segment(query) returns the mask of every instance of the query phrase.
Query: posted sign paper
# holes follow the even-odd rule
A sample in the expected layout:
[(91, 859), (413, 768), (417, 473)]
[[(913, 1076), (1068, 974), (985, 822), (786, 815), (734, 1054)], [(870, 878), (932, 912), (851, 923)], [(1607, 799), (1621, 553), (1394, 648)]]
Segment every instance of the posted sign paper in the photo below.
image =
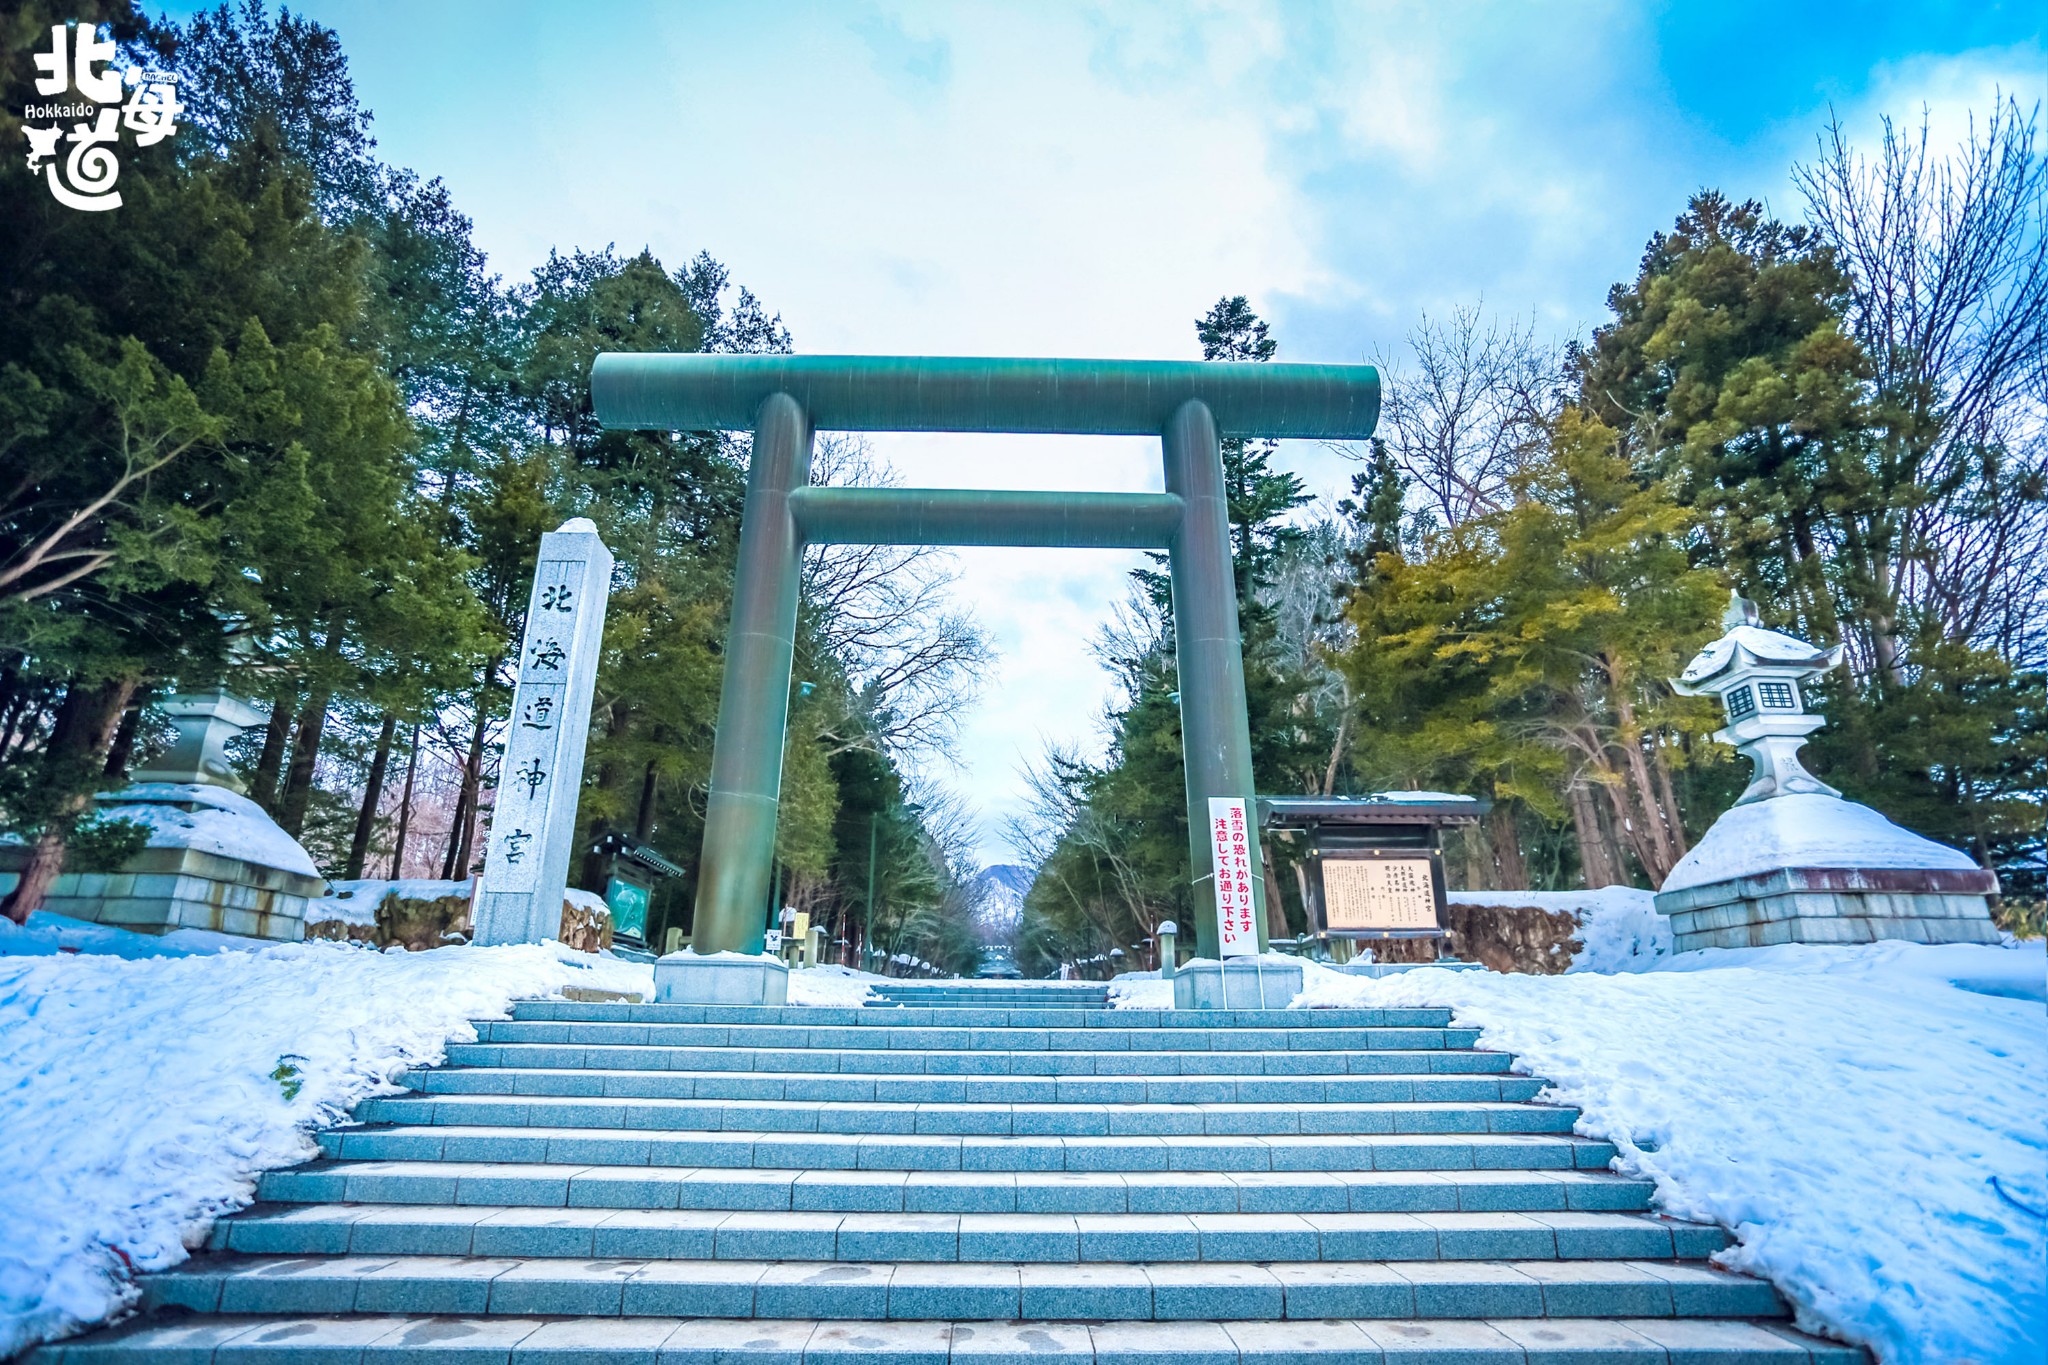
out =
[(1246, 802), (1241, 798), (1209, 798), (1210, 830), (1221, 957), (1257, 956), (1258, 948)]

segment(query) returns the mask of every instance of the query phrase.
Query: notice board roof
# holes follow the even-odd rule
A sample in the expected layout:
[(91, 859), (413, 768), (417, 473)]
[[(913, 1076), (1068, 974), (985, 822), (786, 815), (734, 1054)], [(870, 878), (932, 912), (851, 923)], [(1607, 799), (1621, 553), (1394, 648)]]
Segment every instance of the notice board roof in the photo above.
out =
[(1419, 824), (1436, 826), (1474, 824), (1491, 809), (1491, 801), (1448, 793), (1395, 791), (1360, 797), (1325, 797), (1263, 796), (1256, 799), (1260, 826), (1276, 829), (1356, 825)]

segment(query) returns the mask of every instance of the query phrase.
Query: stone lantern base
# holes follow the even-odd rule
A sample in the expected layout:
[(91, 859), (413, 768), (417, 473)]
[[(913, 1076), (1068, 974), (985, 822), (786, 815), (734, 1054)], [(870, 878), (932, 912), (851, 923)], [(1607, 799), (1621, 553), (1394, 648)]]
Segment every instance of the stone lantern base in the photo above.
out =
[(1923, 943), (1996, 943), (1999, 936), (1989, 917), (1988, 898), (1999, 889), (1994, 875), (1982, 870), (1845, 868), (1783, 868), (1661, 894), (1656, 897), (1657, 910), (1670, 918), (1677, 953), (1698, 949), (1755, 947), (1783, 943), (1863, 943), (1889, 939)]
[[(51, 913), (143, 933), (160, 934), (182, 928), (206, 929), (247, 937), (291, 941), (302, 940), (308, 902), (323, 895), (326, 885), (302, 848), (249, 799), (222, 787), (204, 783), (148, 782), (99, 797), (101, 814), (147, 825), (149, 844), (112, 874), (65, 873), (57, 878), (40, 908)], [(12, 887), (30, 852), (27, 845), (0, 843), (0, 892)]]
[(1670, 918), (1676, 952), (1707, 948), (1747, 948), (1794, 942), (1836, 944), (1896, 940), (1924, 943), (1996, 943), (1999, 935), (1988, 914), (1999, 881), (1964, 854), (1899, 827), (1868, 807), (1824, 794), (1792, 794), (1738, 805), (1725, 814), (1673, 871), (1655, 898), (1656, 910)]

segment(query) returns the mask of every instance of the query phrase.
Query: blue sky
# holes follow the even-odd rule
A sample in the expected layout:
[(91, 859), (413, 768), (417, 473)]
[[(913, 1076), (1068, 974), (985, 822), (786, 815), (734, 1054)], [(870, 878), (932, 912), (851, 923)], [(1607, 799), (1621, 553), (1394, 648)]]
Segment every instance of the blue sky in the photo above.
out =
[[(1834, 108), (1867, 146), (1883, 113), (1914, 120), (1926, 105), (1939, 136), (1954, 139), (2000, 87), (2030, 106), (2048, 96), (2040, 4), (1056, 4), (516, 3), (440, 0), (430, 4), (306, 3), (302, 11), (339, 31), (385, 158), (446, 179), (498, 272), (520, 278), (553, 247), (647, 246), (672, 267), (707, 249), (785, 318), (802, 352), (1196, 357), (1192, 319), (1222, 294), (1244, 293), (1272, 324), (1284, 358), (1349, 362), (1394, 351), (1421, 314), (1479, 302), (1560, 339), (1598, 325), (1609, 285), (1632, 274), (1645, 240), (1704, 185), (1798, 214), (1788, 175)], [(1049, 741), (1096, 741), (1107, 682), (1085, 652), (1134, 558), (1123, 553), (980, 550), (959, 555), (960, 595), (994, 636), (1000, 662), (962, 728), (958, 768), (937, 770), (985, 813), (985, 856), (1006, 858), (998, 827), (1017, 802), (1018, 769)], [(1126, 440), (898, 436), (874, 442), (911, 485), (1156, 489), (1156, 443)], [(1329, 451), (1282, 452), (1321, 496), (1341, 492), (1350, 468)]]

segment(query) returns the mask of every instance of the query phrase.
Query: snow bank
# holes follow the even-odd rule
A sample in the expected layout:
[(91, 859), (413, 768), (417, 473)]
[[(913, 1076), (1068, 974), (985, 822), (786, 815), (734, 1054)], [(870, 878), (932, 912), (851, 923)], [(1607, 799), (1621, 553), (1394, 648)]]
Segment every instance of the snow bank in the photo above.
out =
[(1376, 981), (1312, 969), (1296, 1005), (1451, 1005), (1461, 1022), (1482, 1028), (1482, 1046), (1516, 1052), (1522, 1066), (1555, 1082), (1547, 1097), (1582, 1107), (1581, 1132), (1616, 1141), (1623, 1169), (1655, 1179), (1664, 1212), (1730, 1226), (1739, 1241), (1725, 1263), (1770, 1278), (1796, 1306), (1801, 1324), (1869, 1345), (1886, 1365), (2039, 1363), (2047, 1334), (2044, 1216), (2048, 1211), (2048, 1017), (2034, 1000), (2005, 998), (2048, 975), (2041, 945), (1928, 947), (1897, 942), (1842, 948), (1803, 945), (1683, 954), (1642, 972), (1541, 977), (1424, 969)]
[(1977, 863), (1967, 855), (1902, 828), (1869, 807), (1832, 796), (1811, 793), (1785, 795), (1731, 807), (1670, 873), (1660, 889), (1670, 892), (1785, 868), (1976, 869)]
[(1644, 971), (1671, 957), (1675, 941), (1669, 918), (1656, 910), (1652, 893), (1634, 888), (1611, 887), (1595, 894), (1609, 897), (1581, 915), (1578, 939), (1580, 945), (1566, 971), (1605, 973)]
[(510, 1001), (572, 987), (652, 995), (648, 967), (545, 945), (453, 947), (412, 954), (317, 942), (215, 952), (227, 936), (180, 941), (185, 931), (158, 939), (36, 915), (25, 930), (0, 923), (0, 1144), (10, 1168), (0, 1187), (0, 1356), (104, 1318), (129, 1300), (128, 1273), (172, 1266), (203, 1238), (212, 1219), (250, 1202), (255, 1174), (314, 1156), (309, 1130), (334, 1122), (405, 1067), (438, 1062), (448, 1041), (473, 1039), (468, 1020), (504, 1016)]
[(787, 1003), (794, 1005), (836, 1007), (860, 1007), (872, 994), (872, 984), (887, 979), (870, 973), (836, 965), (791, 970), (789, 974)]
[(272, 942), (203, 929), (181, 928), (157, 937), (43, 911), (32, 912), (27, 925), (18, 927), (0, 918), (0, 958), (85, 953), (110, 955), (123, 958), (180, 957), (232, 949), (252, 949), (270, 946)]
[(1112, 1008), (1170, 1010), (1175, 1008), (1173, 980), (1159, 978), (1156, 973), (1120, 975), (1108, 982), (1108, 998)]

